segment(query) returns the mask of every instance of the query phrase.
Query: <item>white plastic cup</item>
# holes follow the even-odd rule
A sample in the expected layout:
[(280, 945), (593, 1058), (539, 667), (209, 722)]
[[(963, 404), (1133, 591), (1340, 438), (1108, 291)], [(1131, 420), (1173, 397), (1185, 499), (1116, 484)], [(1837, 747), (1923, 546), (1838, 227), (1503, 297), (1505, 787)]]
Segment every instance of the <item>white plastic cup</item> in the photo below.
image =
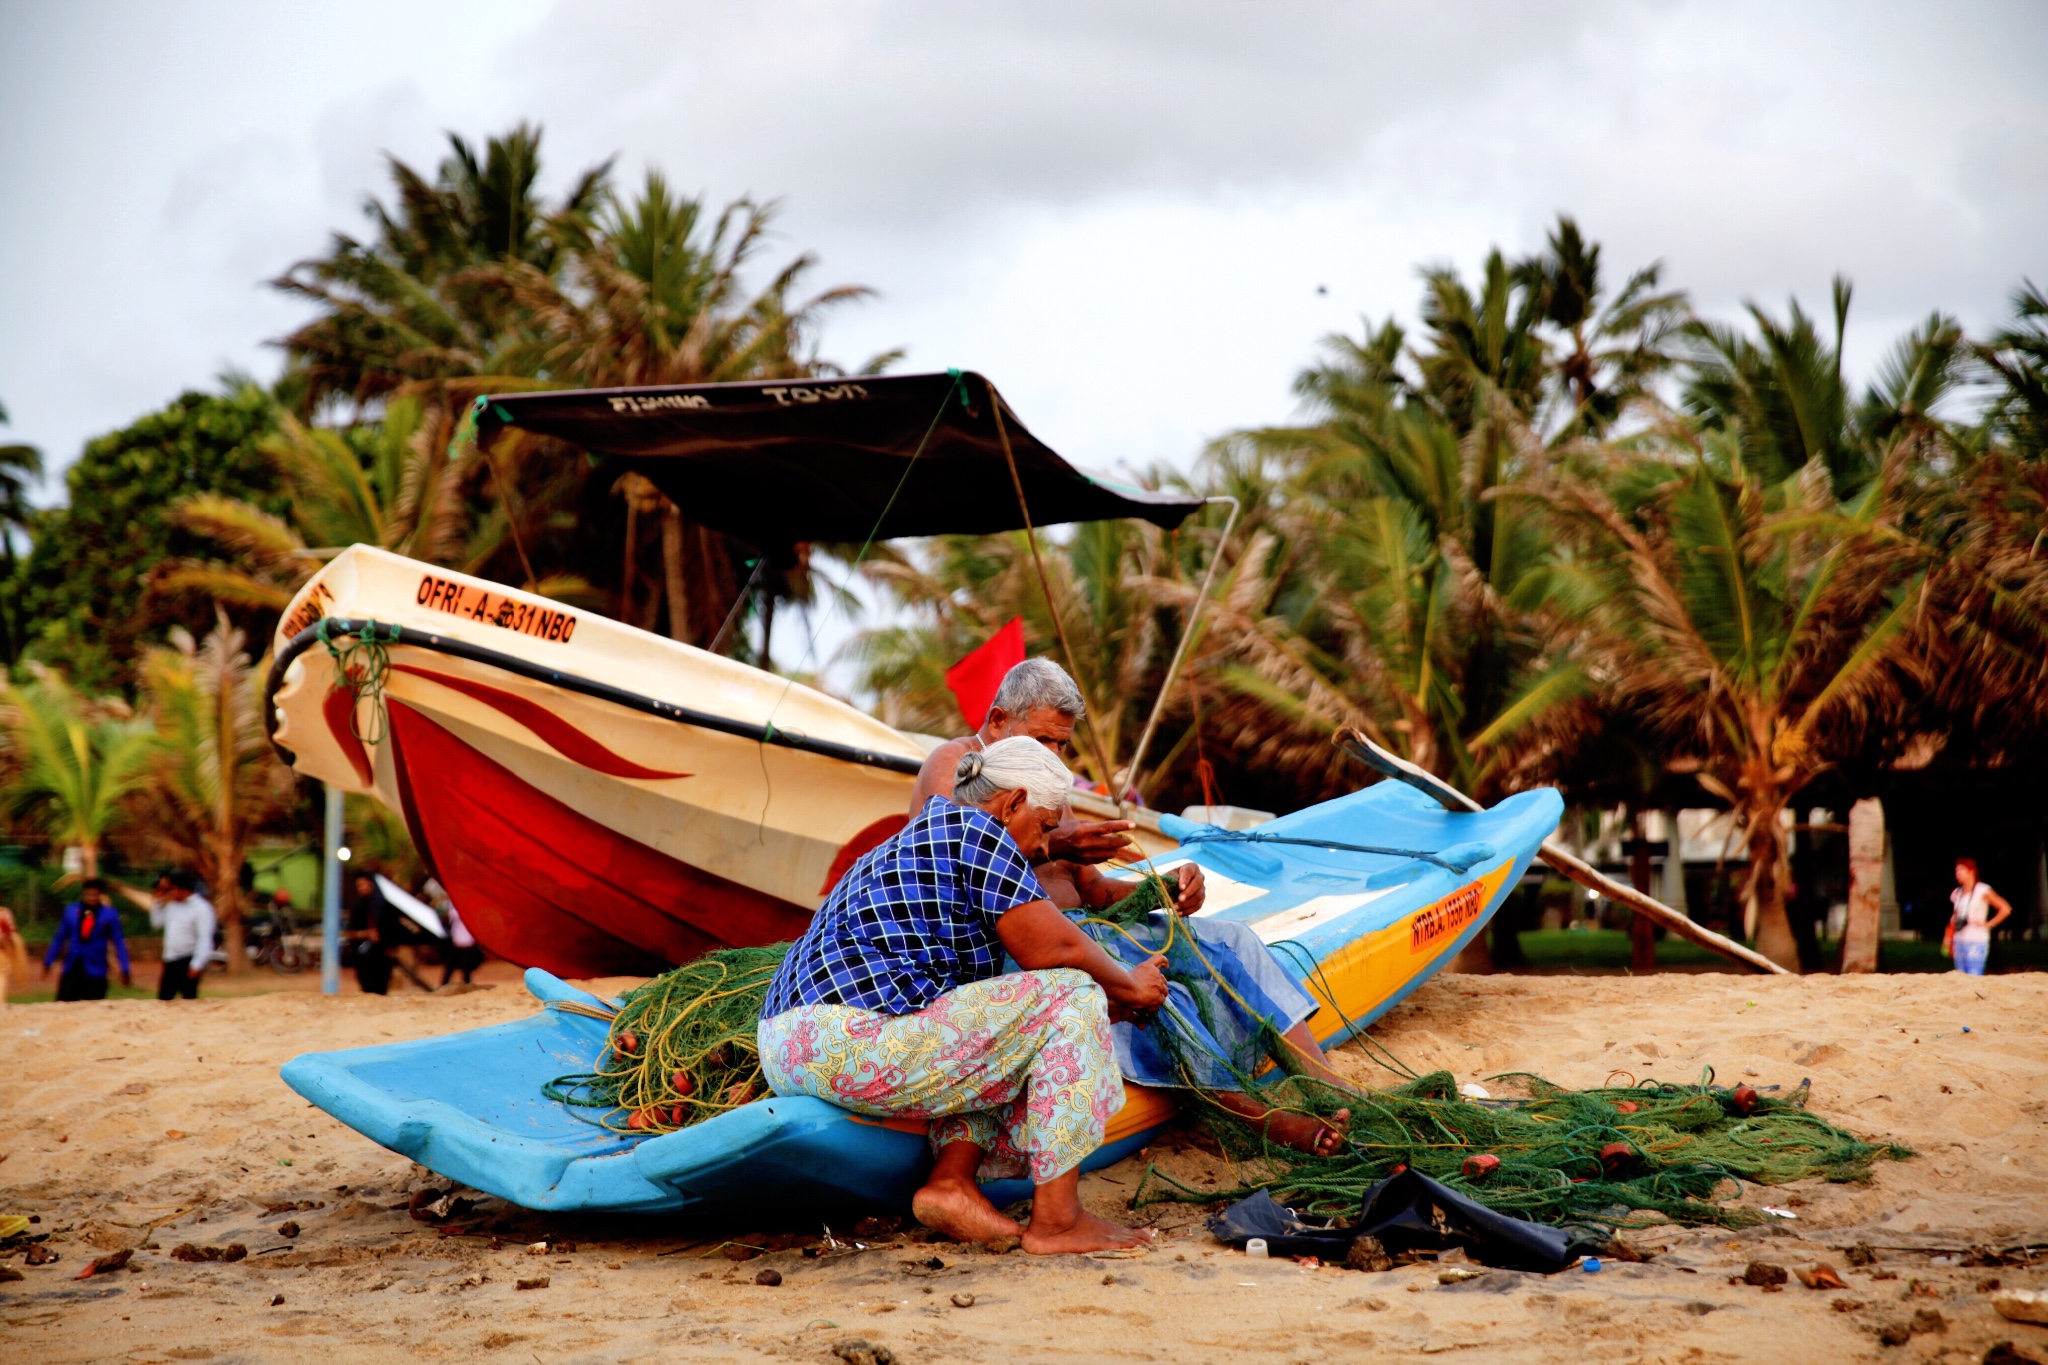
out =
[(1252, 1259), (1269, 1259), (1268, 1244), (1264, 1238), (1248, 1238), (1245, 1248), (1246, 1255)]

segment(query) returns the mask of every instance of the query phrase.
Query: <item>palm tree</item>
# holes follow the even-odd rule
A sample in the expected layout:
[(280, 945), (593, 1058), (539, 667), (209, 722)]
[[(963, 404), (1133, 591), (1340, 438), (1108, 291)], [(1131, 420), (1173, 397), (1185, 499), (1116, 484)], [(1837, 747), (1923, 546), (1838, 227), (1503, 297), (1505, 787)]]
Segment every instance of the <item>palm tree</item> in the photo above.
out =
[(150, 837), (173, 859), (190, 859), (209, 886), (227, 941), (228, 970), (247, 970), (240, 877), (250, 839), (263, 824), (288, 806), (293, 796), (291, 779), (272, 754), (261, 723), (260, 680), (245, 648), (246, 636), (220, 616), (202, 643), (181, 627), (171, 629), (169, 645), (153, 648), (140, 663), (140, 680), (158, 740), (143, 801)]
[(1995, 440), (2019, 458), (2036, 461), (2048, 458), (2048, 295), (2031, 281), (2025, 281), (2012, 295), (2013, 320), (1986, 344), (1975, 349), (1979, 358), (1992, 374), (1998, 389), (1984, 422)]
[(1572, 217), (1562, 215), (1547, 239), (1547, 251), (1522, 266), (1538, 288), (1542, 320), (1561, 334), (1554, 371), (1555, 401), (1562, 416), (1557, 428), (1558, 438), (1599, 437), (1611, 431), (1629, 408), (1651, 398), (1651, 385), (1672, 367), (1677, 330), (1691, 317), (1684, 293), (1658, 290), (1662, 265), (1654, 263), (1633, 273), (1612, 300), (1605, 297), (1600, 277), (1600, 244), (1586, 241)]
[[(33, 511), (26, 498), (31, 486), (40, 482), (44, 469), (40, 450), (32, 445), (0, 443), (0, 583), (11, 583), (17, 566), (13, 537), (15, 531), (33, 532)], [(0, 606), (0, 666), (11, 664), (19, 652), (21, 623), (18, 617), (17, 589), (9, 587), (6, 604)], [(9, 421), (4, 405), (0, 405), (0, 425)]]
[[(1340, 787), (1347, 775), (1328, 756), (1327, 729), (1337, 723), (1356, 725), (1424, 767), (1483, 794), (1508, 789), (1540, 717), (1585, 690), (1582, 671), (1545, 625), (1550, 553), (1541, 509), (1521, 495), (1555, 460), (1541, 427), (1558, 372), (1543, 328), (1549, 276), (1493, 253), (1485, 261), (1476, 290), (1445, 268), (1425, 272), (1424, 337), (1415, 345), (1391, 322), (1353, 338), (1326, 338), (1323, 358), (1296, 380), (1311, 423), (1242, 433), (1211, 448), (1208, 469), (1252, 506), (1246, 554), (1229, 581), (1201, 667), (1228, 696), (1220, 723), (1263, 765), (1303, 765), (1319, 787)], [(1580, 261), (1576, 285), (1597, 298), (1591, 269)]]
[(14, 815), (40, 825), (58, 845), (78, 848), (85, 877), (97, 875), (100, 855), (107, 833), (123, 819), (123, 799), (143, 782), (157, 741), (149, 722), (137, 719), (119, 699), (92, 699), (79, 694), (59, 673), (30, 661), (28, 684), (0, 683), (0, 728), (15, 775), (7, 795)]
[[(278, 430), (262, 445), (290, 498), (290, 517), (276, 516), (246, 501), (205, 494), (180, 503), (173, 514), (180, 526), (229, 550), (230, 561), (172, 560), (160, 567), (151, 584), (154, 591), (203, 590), (220, 603), (273, 613), (281, 611), (304, 582), (338, 551), (359, 542), (472, 572), (496, 553), (507, 532), (503, 516), (476, 518), (463, 493), (473, 473), (463, 448), (450, 442), (446, 416), (409, 396), (388, 401), (381, 421), (341, 431), (307, 426), (288, 414), (280, 414)], [(559, 577), (527, 584), (552, 595), (571, 596), (584, 589), (581, 580)]]
[(369, 242), (337, 232), (326, 255), (298, 262), (272, 285), (318, 306), (315, 318), (280, 341), (289, 359), (282, 387), (306, 416), (332, 400), (362, 405), (408, 385), (466, 377), (517, 374), (504, 361), (505, 348), (522, 339), (523, 320), (499, 292), (479, 285), (474, 269), (511, 260), (550, 276), (562, 264), (565, 235), (595, 212), (606, 194), (610, 162), (588, 168), (552, 206), (537, 196), (542, 130), (522, 123), (505, 135), (488, 138), (481, 153), (457, 134), (449, 134), (450, 152), (431, 179), (393, 157), (388, 163), (398, 193), (392, 206), (373, 199), (365, 207), (376, 228)]
[[(522, 320), (522, 337), (502, 356), (505, 369), (552, 384), (588, 387), (683, 384), (841, 372), (816, 354), (817, 329), (830, 309), (870, 295), (864, 286), (837, 286), (802, 299), (796, 293), (817, 262), (802, 253), (775, 270), (758, 290), (746, 282), (768, 241), (776, 206), (740, 198), (713, 216), (704, 200), (675, 194), (659, 172), (650, 172), (637, 199), (560, 228), (565, 253), (559, 270), (508, 257), (467, 277)], [(735, 597), (732, 557), (724, 544), (663, 498), (646, 508), (628, 498), (629, 517), (658, 507), (663, 520), (659, 545), (671, 637), (704, 644), (717, 631)], [(514, 431), (501, 437), (493, 454), (495, 477), (521, 491), (510, 513), (530, 544), (546, 532), (540, 521), (577, 497), (583, 462), (560, 460), (554, 449)], [(802, 574), (776, 586), (776, 596), (801, 596)], [(873, 373), (895, 360), (894, 352), (870, 360), (863, 372)], [(614, 491), (648, 501), (638, 484), (621, 483)]]

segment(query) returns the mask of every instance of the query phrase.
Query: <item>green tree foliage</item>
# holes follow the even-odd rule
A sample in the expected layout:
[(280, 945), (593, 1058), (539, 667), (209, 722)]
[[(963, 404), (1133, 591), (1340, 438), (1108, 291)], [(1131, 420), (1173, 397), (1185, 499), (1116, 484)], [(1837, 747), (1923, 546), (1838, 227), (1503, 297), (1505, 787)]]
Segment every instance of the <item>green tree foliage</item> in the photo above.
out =
[[(32, 445), (0, 443), (0, 589), (4, 589), (4, 601), (0, 601), (0, 668), (11, 664), (19, 654), (22, 624), (19, 607), (19, 586), (14, 583), (17, 561), (14, 538), (16, 531), (33, 534), (33, 510), (26, 499), (31, 486), (40, 482), (44, 471), (41, 451)], [(5, 408), (0, 405), (0, 425), (9, 421)]]
[(213, 618), (213, 605), (197, 594), (168, 597), (148, 591), (158, 564), (199, 547), (174, 518), (173, 507), (196, 494), (214, 494), (246, 501), (274, 515), (283, 509), (271, 462), (260, 447), (276, 421), (272, 400), (254, 384), (241, 383), (217, 394), (189, 393), (120, 431), (95, 439), (65, 474), (67, 505), (36, 516), (33, 547), (16, 574), (27, 655), (65, 669), (78, 686), (94, 693), (125, 689), (144, 644), (174, 623), (202, 631)]
[(247, 654), (245, 634), (221, 616), (201, 643), (182, 627), (172, 627), (169, 644), (150, 649), (140, 665), (141, 684), (156, 739), (147, 781), (141, 785), (139, 822), (158, 856), (193, 868), (207, 883), (227, 937), (228, 971), (247, 971), (240, 874), (251, 841), (263, 826), (285, 811), (293, 797), (293, 780), (272, 755), (261, 718), (261, 679)]
[(136, 718), (118, 698), (95, 699), (82, 694), (53, 669), (30, 662), (28, 682), (0, 686), (0, 739), (4, 739), (8, 782), (4, 792), (10, 814), (45, 833), (56, 847), (79, 849), (85, 876), (97, 875), (101, 850), (108, 834), (125, 817), (124, 798), (144, 781), (157, 739), (148, 721)]
[(481, 152), (455, 133), (449, 135), (450, 152), (430, 178), (394, 157), (388, 160), (395, 193), (391, 204), (372, 198), (365, 207), (375, 229), (367, 241), (336, 232), (325, 255), (299, 262), (273, 284), (316, 305), (316, 317), (282, 340), (290, 362), (281, 390), (306, 414), (333, 400), (360, 405), (411, 383), (522, 372), (504, 357), (506, 348), (525, 340), (524, 320), (509, 299), (474, 275), (476, 268), (514, 261), (550, 278), (561, 264), (565, 242), (604, 199), (610, 162), (586, 169), (552, 205), (539, 198), (541, 128), (522, 123), (505, 135), (487, 139)]

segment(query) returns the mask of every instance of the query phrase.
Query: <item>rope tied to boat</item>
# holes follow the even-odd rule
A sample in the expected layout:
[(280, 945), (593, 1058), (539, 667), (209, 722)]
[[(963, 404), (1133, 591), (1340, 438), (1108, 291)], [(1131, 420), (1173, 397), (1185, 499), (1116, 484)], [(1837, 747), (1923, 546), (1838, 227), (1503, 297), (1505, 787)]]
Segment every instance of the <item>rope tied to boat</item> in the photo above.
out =
[[(316, 624), (317, 639), (327, 648), (335, 670), (336, 684), (350, 696), (350, 728), (356, 739), (367, 747), (380, 744), (388, 733), (388, 711), (384, 697), (390, 668), (389, 647), (401, 643), (402, 627), (396, 624), (383, 625), (370, 618), (349, 629), (333, 630), (334, 618), (322, 617)], [(362, 704), (366, 699), (370, 702), (366, 715)]]

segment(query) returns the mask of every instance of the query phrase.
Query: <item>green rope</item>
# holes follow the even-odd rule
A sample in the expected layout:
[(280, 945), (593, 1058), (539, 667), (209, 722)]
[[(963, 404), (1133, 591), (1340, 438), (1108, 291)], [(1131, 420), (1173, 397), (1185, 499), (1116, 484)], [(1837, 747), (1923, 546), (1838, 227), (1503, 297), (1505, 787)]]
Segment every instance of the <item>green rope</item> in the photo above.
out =
[[(366, 746), (381, 744), (388, 732), (388, 714), (385, 702), (385, 689), (390, 668), (389, 647), (401, 642), (402, 628), (397, 625), (380, 626), (374, 619), (366, 621), (352, 634), (341, 633), (350, 643), (338, 644), (332, 619), (324, 617), (316, 624), (316, 636), (326, 647), (334, 667), (336, 682), (351, 698), (350, 724), (353, 735)], [(371, 702), (366, 719), (361, 703), (367, 698)]]
[[(768, 988), (791, 944), (717, 951), (655, 978), (627, 993), (611, 1019), (606, 1046), (594, 1071), (560, 1076), (542, 1086), (543, 1093), (587, 1121), (617, 1133), (671, 1133), (767, 1095), (758, 1058), (757, 1027)], [(593, 1118), (576, 1111), (600, 1110)]]

